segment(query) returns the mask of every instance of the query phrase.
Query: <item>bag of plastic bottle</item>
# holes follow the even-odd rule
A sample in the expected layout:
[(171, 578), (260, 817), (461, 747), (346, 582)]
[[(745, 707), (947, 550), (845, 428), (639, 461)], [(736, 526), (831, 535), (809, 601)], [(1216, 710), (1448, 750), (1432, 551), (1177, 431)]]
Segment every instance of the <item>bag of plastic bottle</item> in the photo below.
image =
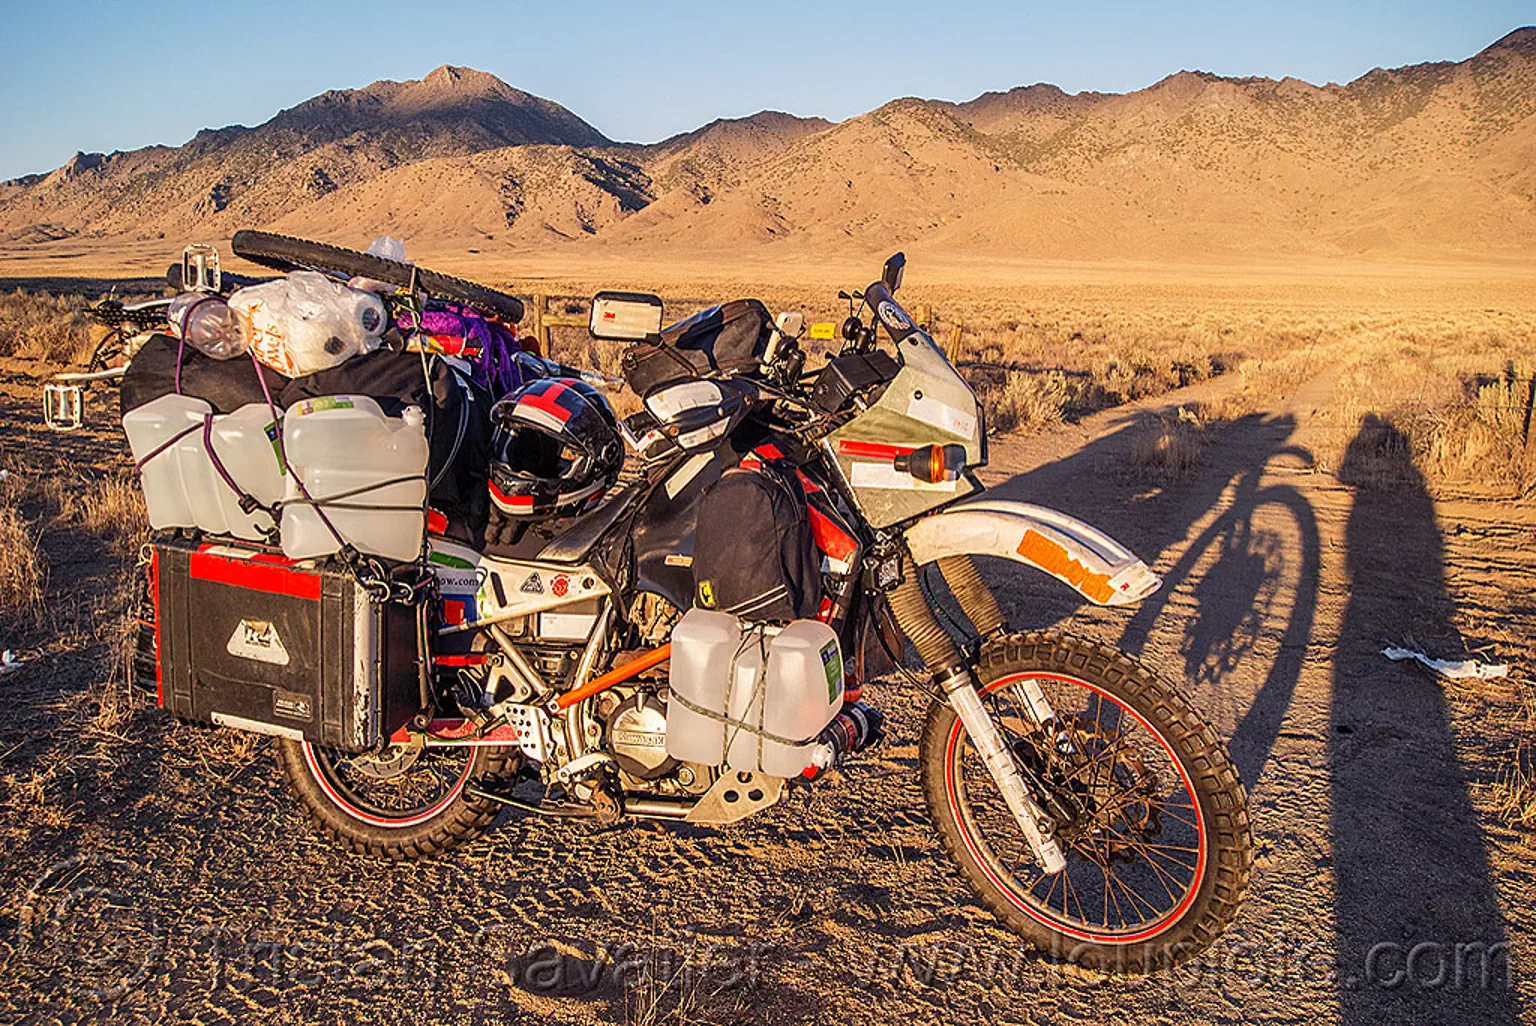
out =
[(215, 359), (226, 360), (244, 354), (248, 347), (238, 319), (223, 296), (194, 292), (185, 292), (174, 298), (168, 307), (167, 318), (173, 335), (200, 352)]
[(315, 271), (297, 271), (277, 280), (237, 290), (229, 299), (229, 306), (239, 320), (246, 343), (259, 361), (289, 377), (303, 376), (336, 366), (349, 358), (376, 350), (387, 325), (387, 314), (380, 296), (343, 285)]

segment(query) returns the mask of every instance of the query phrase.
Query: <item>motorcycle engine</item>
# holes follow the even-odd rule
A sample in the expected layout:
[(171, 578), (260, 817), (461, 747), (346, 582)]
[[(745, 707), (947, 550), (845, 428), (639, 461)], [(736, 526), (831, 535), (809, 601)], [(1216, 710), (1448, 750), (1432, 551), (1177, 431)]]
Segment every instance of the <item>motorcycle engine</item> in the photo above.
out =
[(624, 771), (638, 779), (655, 780), (672, 774), (679, 764), (666, 753), (666, 713), (664, 704), (654, 695), (641, 692), (633, 694), (617, 705), (606, 718), (606, 734), (608, 750)]

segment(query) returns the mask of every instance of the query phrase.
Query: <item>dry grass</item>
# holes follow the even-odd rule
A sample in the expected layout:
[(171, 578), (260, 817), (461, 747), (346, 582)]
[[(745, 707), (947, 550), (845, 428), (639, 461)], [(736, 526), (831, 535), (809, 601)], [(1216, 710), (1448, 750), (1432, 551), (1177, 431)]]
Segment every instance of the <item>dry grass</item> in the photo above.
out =
[(44, 293), (29, 293), (18, 290), (8, 294), (0, 293), (0, 356), (42, 359), (59, 363), (83, 362), (89, 359), (93, 344), (90, 326), (85, 314), (85, 301), (79, 296), (55, 296)]
[(1189, 477), (1199, 465), (1202, 443), (1201, 439), (1202, 429), (1198, 417), (1181, 408), (1176, 416), (1159, 418), (1153, 423), (1139, 427), (1132, 439), (1129, 460), (1134, 471), (1165, 482)]
[(136, 474), (130, 472), (91, 481), (85, 487), (80, 501), (77, 522), (84, 530), (105, 538), (119, 551), (134, 552), (147, 539), (149, 532), (146, 507)]
[(0, 623), (22, 621), (35, 618), (42, 606), (43, 590), (47, 576), (46, 562), (38, 547), (40, 532), (29, 523), (15, 504), (0, 504)]
[(1319, 454), (1320, 464), (1360, 484), (1387, 488), (1414, 474), (1432, 487), (1465, 486), (1508, 492), (1526, 492), (1536, 483), (1530, 442), (1536, 406), (1536, 365), (1525, 351), (1536, 329), (1517, 334), (1479, 337), (1470, 333), (1439, 346), (1382, 340), (1351, 357), (1340, 375), (1328, 443)]
[(71, 809), (52, 793), (58, 781), (59, 762), (52, 763), (9, 775), (0, 780), (5, 792), (3, 805), (9, 818), (38, 827), (61, 830), (71, 825), (73, 818)]

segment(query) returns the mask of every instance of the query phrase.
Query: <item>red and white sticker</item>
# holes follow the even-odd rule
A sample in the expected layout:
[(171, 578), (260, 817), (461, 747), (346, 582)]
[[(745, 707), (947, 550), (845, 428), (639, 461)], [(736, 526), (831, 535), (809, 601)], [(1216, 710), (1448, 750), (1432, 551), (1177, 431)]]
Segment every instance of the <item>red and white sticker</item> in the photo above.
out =
[(975, 438), (977, 423), (974, 415), (942, 402), (930, 396), (913, 397), (908, 404), (907, 415), (913, 419), (935, 426), (948, 433), (969, 441)]

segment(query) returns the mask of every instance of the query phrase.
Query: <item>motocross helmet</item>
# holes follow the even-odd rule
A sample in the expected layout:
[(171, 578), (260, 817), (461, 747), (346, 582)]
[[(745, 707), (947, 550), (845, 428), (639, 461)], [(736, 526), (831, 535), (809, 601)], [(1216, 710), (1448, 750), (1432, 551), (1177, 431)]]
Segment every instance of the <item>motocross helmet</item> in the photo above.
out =
[(532, 382), (497, 402), (490, 412), (493, 428), (489, 490), (493, 503), (505, 515), (526, 518), (545, 518), (576, 514), (597, 504), (617, 479), (624, 459), (615, 416), (606, 400), (592, 387), (575, 379), (547, 378)]

